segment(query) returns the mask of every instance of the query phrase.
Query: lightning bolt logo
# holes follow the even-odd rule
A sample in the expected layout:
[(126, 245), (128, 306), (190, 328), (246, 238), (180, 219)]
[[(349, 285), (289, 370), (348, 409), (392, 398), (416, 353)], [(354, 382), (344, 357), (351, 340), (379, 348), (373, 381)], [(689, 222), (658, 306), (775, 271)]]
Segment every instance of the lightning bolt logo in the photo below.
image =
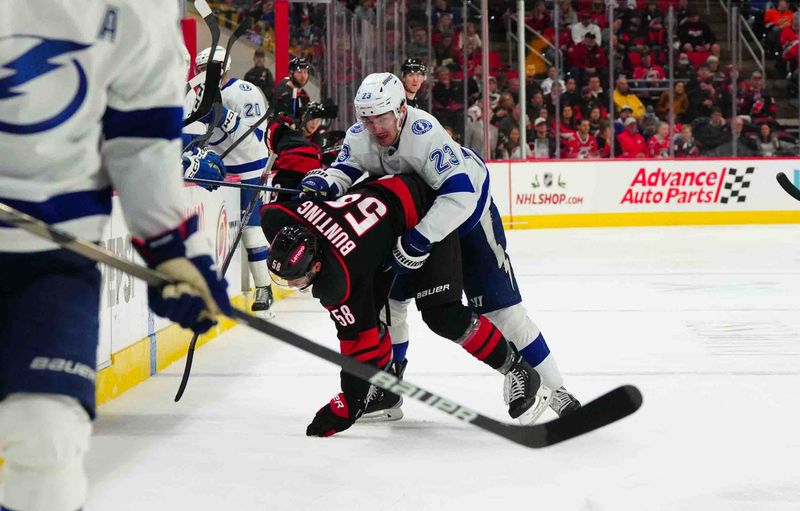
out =
[[(1, 65), (1, 69), (13, 71), (0, 79), (0, 107), (3, 101), (27, 94), (22, 89), (25, 84), (40, 77), (44, 77), (53, 71), (67, 65), (73, 65), (78, 75), (78, 86), (76, 92), (64, 109), (47, 119), (30, 124), (17, 124), (0, 120), (0, 131), (22, 135), (36, 133), (51, 129), (61, 124), (71, 117), (81, 106), (87, 95), (88, 81), (85, 71), (77, 59), (73, 58), (66, 62), (54, 62), (58, 57), (87, 49), (90, 45), (65, 40), (49, 39), (32, 35), (14, 35), (0, 38), (0, 46), (12, 40), (23, 38), (36, 39), (38, 43), (14, 59)], [(53, 90), (63, 90), (63, 83), (54, 84)], [(41, 98), (41, 103), (47, 103), (50, 98)]]

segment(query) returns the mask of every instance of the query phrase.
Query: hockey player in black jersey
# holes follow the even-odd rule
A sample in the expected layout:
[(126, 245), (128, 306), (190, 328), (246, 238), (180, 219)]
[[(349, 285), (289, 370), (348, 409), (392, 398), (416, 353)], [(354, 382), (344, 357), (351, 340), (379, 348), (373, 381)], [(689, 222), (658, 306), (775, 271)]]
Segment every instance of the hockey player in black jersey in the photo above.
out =
[[(418, 176), (404, 175), (373, 180), (352, 188), (348, 194), (333, 202), (308, 200), (267, 204), (262, 209), (262, 226), (272, 245), (268, 265), (275, 283), (294, 289), (309, 289), (328, 311), (337, 328), (341, 352), (362, 362), (386, 369), (393, 354), (387, 327), (379, 321), (379, 312), (386, 302), (394, 276), (387, 263), (393, 252), (395, 257), (408, 258), (409, 265), (416, 267), (407, 282), (418, 297), (417, 304), (427, 325), (437, 334), (457, 342), (475, 357), (505, 375), (504, 393), (511, 417), (542, 413), (547, 401), (537, 395), (541, 379), (485, 316), (475, 314), (461, 303), (462, 285), (459, 242), (456, 236), (451, 236), (438, 243), (425, 263), (399, 251), (398, 237), (415, 225), (433, 203), (434, 193)], [(349, 428), (363, 413), (369, 400), (370, 383), (341, 372), (341, 392), (319, 410), (307, 430), (308, 436), (328, 436)]]
[(417, 96), (426, 79), (426, 65), (420, 59), (414, 58), (407, 58), (401, 66), (401, 78), (405, 91), (407, 105), (416, 108), (423, 109)]

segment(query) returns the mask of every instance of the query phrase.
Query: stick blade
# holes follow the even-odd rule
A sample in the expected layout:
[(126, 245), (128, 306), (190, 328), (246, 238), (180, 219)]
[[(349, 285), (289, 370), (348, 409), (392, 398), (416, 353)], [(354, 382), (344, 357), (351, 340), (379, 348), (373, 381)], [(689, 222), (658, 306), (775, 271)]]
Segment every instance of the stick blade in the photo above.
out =
[(780, 172), (776, 175), (776, 179), (781, 187), (790, 195), (796, 200), (800, 201), (800, 190), (796, 187), (785, 173)]

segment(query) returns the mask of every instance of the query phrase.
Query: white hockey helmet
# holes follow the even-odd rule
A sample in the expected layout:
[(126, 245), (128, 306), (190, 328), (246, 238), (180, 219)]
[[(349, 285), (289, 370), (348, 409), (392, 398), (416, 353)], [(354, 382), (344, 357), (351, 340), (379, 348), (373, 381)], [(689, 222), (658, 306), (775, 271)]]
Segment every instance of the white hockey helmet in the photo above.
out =
[(386, 72), (369, 74), (362, 82), (354, 99), (355, 116), (360, 122), (364, 117), (380, 115), (392, 111), (399, 121), (401, 117), (401, 110), (406, 102), (405, 89), (399, 78), (391, 73)]
[[(211, 46), (198, 53), (195, 59), (195, 64), (196, 68), (204, 67), (207, 65), (211, 51)], [(226, 52), (225, 48), (221, 46), (216, 46), (213, 56), (213, 61), (222, 63), (225, 62)], [(228, 72), (231, 66), (230, 58), (225, 66), (223, 73)]]

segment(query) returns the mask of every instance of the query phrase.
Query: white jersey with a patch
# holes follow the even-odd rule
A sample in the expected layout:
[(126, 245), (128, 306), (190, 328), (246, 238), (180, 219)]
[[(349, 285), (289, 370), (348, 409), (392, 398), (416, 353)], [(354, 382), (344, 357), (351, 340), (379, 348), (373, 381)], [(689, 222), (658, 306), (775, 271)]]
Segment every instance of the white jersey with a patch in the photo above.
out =
[[(177, 3), (157, 0), (74, 1), (60, 0), (2, 0), (0, 8), (0, 201), (86, 240), (99, 241), (112, 209), (112, 188), (117, 191), (131, 234), (145, 239), (180, 226), (185, 210), (180, 150), (184, 69)], [(0, 251), (22, 252), (52, 250), (58, 246), (0, 222)]]
[[(233, 78), (223, 85), (221, 92), (223, 106), (238, 115), (238, 123), (235, 129), (229, 133), (221, 128), (215, 128), (205, 147), (221, 155), (230, 145), (244, 134), (267, 110), (267, 104), (262, 93), (258, 87), (246, 81)], [(251, 134), (228, 155), (223, 160), (229, 173), (237, 174), (242, 180), (258, 178), (266, 165), (268, 157), (268, 150), (263, 140), (266, 121)], [(202, 97), (202, 92), (198, 95), (194, 90), (190, 90), (183, 101), (186, 118), (197, 108)], [(185, 132), (194, 135), (206, 133), (206, 126), (198, 121), (185, 128)]]
[(431, 114), (409, 106), (398, 143), (390, 147), (382, 147), (359, 122), (348, 129), (342, 148), (336, 161), (326, 172), (342, 191), (347, 190), (364, 172), (375, 176), (417, 173), (438, 193), (435, 203), (415, 228), (431, 242), (438, 242), (455, 230), (463, 226), (462, 230), (470, 230), (490, 206), (489, 177), (486, 167), (477, 154), (455, 142)]

